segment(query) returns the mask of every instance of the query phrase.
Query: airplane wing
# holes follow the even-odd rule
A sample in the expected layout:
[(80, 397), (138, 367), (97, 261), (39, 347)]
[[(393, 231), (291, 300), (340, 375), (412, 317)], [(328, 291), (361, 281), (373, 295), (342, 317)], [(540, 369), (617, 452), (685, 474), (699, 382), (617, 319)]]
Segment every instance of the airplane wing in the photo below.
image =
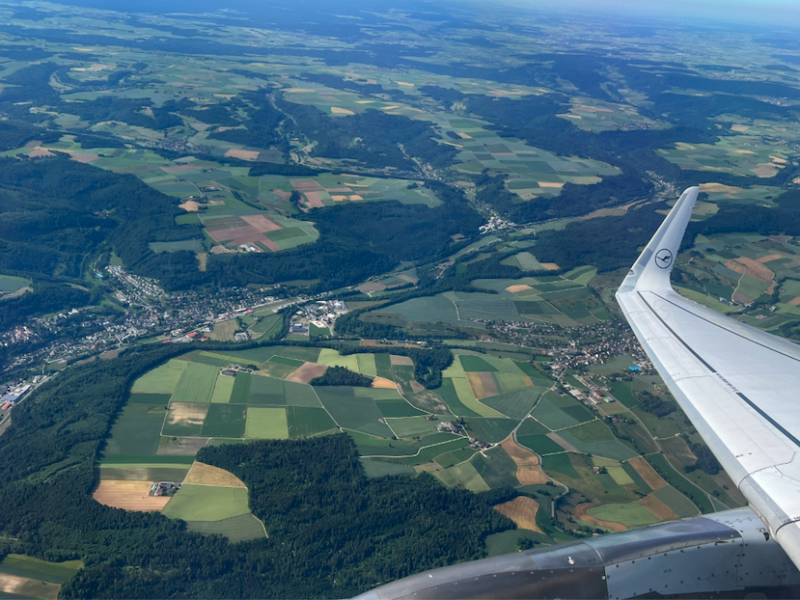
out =
[(670, 275), (699, 191), (697, 186), (686, 190), (634, 265), (616, 295), (623, 312), (643, 347), (678, 402), (732, 479), (793, 562), (800, 568), (800, 376), (800, 345), (771, 335), (734, 320), (678, 295), (670, 285)]

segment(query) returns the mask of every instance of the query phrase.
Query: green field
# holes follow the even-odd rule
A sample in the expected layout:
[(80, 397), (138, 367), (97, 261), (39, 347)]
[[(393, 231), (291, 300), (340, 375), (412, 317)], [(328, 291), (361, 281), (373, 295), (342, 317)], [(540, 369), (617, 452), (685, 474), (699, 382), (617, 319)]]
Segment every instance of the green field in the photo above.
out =
[(564, 452), (564, 449), (558, 444), (545, 435), (539, 434), (535, 435), (518, 436), (517, 441), (522, 445), (532, 450), (538, 454), (543, 455)]
[(148, 393), (169, 394), (173, 393), (185, 370), (190, 363), (182, 360), (173, 360), (166, 363), (147, 373), (135, 381), (132, 390), (135, 393)]
[(247, 410), (247, 414), (245, 432), (245, 437), (259, 439), (289, 439), (289, 434), (287, 416), (287, 412), (285, 408), (276, 408), (258, 407), (250, 406)]
[(229, 376), (221, 375), (217, 377), (212, 395), (210, 399), (212, 403), (227, 403), (230, 401), (234, 386), (235, 378)]
[(326, 410), (322, 408), (314, 407), (289, 406), (286, 410), (289, 435), (291, 438), (306, 437), (312, 436), (320, 433), (336, 429), (336, 425)]
[(493, 419), (471, 418), (467, 420), (467, 426), (471, 437), (490, 443), (498, 443), (504, 441), (519, 422), (511, 419)]
[(425, 417), (417, 416), (418, 417), (396, 418), (388, 420), (388, 424), (397, 437), (402, 438), (407, 438), (415, 436), (426, 435), (435, 432), (439, 421), (428, 421)]
[(0, 573), (8, 574), (56, 584), (63, 584), (73, 577), (83, 566), (82, 562), (78, 560), (59, 562), (51, 562), (28, 556), (13, 553), (7, 555), (0, 564)]
[(250, 376), (250, 388), (248, 398), (248, 403), (252, 405), (271, 405), (286, 406), (286, 401), (284, 390), (284, 382), (279, 379), (257, 375)]
[(489, 491), (490, 487), (478, 472), (475, 466), (470, 462), (466, 462), (443, 470), (434, 472), (434, 476), (442, 482), (445, 486), (450, 487), (467, 489), (473, 492)]
[(703, 514), (714, 512), (714, 508), (707, 496), (696, 486), (688, 481), (674, 470), (663, 455), (659, 454), (654, 454), (645, 457), (663, 479), (691, 501), (700, 509)]
[(601, 421), (595, 420), (568, 429), (558, 433), (561, 435), (567, 433), (573, 436), (578, 440), (585, 443), (593, 443), (614, 440), (614, 436), (607, 426)]
[(241, 371), (236, 374), (229, 402), (233, 403), (240, 404), (247, 404), (250, 391), (251, 374)]
[(188, 465), (178, 467), (176, 464), (172, 469), (168, 465), (164, 467), (159, 467), (141, 468), (129, 466), (102, 466), (100, 470), (100, 477), (104, 480), (156, 481), (183, 481), (189, 469)]
[(283, 389), (287, 406), (308, 407), (321, 407), (321, 404), (312, 386), (284, 380), (283, 385)]
[(191, 521), (187, 522), (187, 530), (208, 535), (221, 535), (226, 537), (231, 543), (261, 539), (266, 537), (263, 525), (256, 517), (249, 513), (223, 519), (216, 521)]
[(377, 400), (376, 403), (383, 417), (388, 418), (395, 418), (421, 416), (425, 413), (409, 404), (406, 400), (400, 399), (389, 399), (385, 400)]
[(192, 484), (184, 484), (162, 511), (162, 514), (170, 518), (188, 521), (219, 521), (250, 513), (248, 502), (248, 493), (245, 487), (228, 487)]
[(395, 475), (408, 475), (413, 476), (417, 473), (411, 466), (398, 464), (391, 462), (387, 462), (380, 459), (365, 457), (361, 457), (360, 461), (367, 477), (374, 478)]
[(542, 458), (542, 467), (546, 472), (551, 471), (556, 473), (556, 478), (558, 478), (558, 473), (574, 479), (580, 479), (580, 475), (571, 462), (569, 453), (564, 452), (559, 454), (551, 454)]
[(367, 397), (356, 396), (351, 387), (333, 387), (326, 386), (315, 389), (323, 405), (341, 428), (357, 429), (367, 423), (379, 421), (382, 415), (375, 401)]
[[(487, 398), (481, 401), (486, 405), (507, 416), (514, 419), (523, 419), (533, 408), (548, 388), (542, 387), (524, 387), (521, 389), (500, 395)], [(506, 374), (498, 373), (495, 375), (512, 375)]]
[(214, 390), (215, 382), (219, 373), (219, 367), (212, 365), (195, 362), (190, 362), (181, 377), (171, 399), (171, 402), (192, 402), (205, 403), (210, 402)]
[(244, 437), (247, 407), (235, 404), (211, 404), (205, 419), (201, 435), (205, 437), (239, 438)]
[(464, 372), (493, 372), (498, 370), (480, 356), (466, 355), (462, 355), (458, 357)]
[(27, 286), (31, 285), (31, 280), (21, 277), (5, 275), (0, 275), (0, 295), (15, 292)]
[(637, 502), (623, 504), (607, 504), (591, 508), (587, 512), (591, 515), (599, 519), (622, 524), (632, 528), (657, 523), (658, 519), (643, 506)]
[(166, 412), (163, 406), (130, 403), (123, 408), (113, 425), (104, 451), (105, 455), (133, 455), (156, 454), (159, 441), (161, 428)]

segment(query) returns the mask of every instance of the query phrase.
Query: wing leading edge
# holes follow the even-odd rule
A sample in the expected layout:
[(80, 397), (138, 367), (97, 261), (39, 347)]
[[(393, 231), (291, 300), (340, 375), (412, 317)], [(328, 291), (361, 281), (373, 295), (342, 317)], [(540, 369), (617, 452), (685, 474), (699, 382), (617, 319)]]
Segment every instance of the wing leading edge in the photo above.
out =
[(743, 324), (680, 296), (671, 287), (670, 275), (699, 191), (697, 186), (686, 190), (634, 265), (615, 296), (625, 316), (643, 347), (678, 402), (732, 479), (794, 563), (800, 568), (800, 411), (800, 346)]

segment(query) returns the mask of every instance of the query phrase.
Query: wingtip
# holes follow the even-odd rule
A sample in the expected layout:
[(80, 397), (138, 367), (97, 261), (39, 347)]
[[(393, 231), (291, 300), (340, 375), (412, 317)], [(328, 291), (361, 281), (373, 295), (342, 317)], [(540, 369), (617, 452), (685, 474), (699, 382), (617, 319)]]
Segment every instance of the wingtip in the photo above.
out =
[(665, 291), (671, 289), (670, 275), (700, 190), (700, 186), (693, 186), (686, 189), (681, 196), (633, 266), (618, 293), (638, 289), (660, 290)]

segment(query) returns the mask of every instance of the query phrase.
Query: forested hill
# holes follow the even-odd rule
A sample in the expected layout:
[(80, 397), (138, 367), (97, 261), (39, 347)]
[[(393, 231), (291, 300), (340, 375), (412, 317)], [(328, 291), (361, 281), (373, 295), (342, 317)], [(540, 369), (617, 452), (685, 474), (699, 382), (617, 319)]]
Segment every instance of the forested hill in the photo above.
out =
[(132, 380), (185, 349), (161, 345), (132, 352), (119, 358), (73, 367), (41, 387), (32, 397), (15, 409), (12, 426), (0, 438), (0, 506), (0, 556), (12, 551), (51, 560), (81, 559), (86, 567), (60, 591), (63, 598), (270, 597), (350, 597), (390, 579), (484, 555), (483, 541), (488, 534), (515, 527), (492, 507), (519, 494), (512, 489), (475, 494), (465, 490), (448, 490), (426, 474), (412, 480), (401, 476), (366, 479), (353, 443), (345, 434), (304, 441), (261, 442), (204, 449), (197, 459), (234, 472), (248, 486), (251, 510), (265, 522), (270, 539), (232, 544), (219, 537), (188, 533), (183, 524), (154, 513), (137, 513), (103, 506), (89, 496), (96, 483), (94, 462), (111, 422), (126, 401)]
[[(27, 276), (39, 281), (80, 283), (89, 269), (104, 266), (95, 260), (114, 251), (135, 274), (158, 279), (169, 290), (185, 290), (207, 285), (242, 286), (252, 283), (267, 284), (298, 279), (315, 280), (320, 291), (350, 284), (389, 270), (401, 261), (430, 261), (452, 252), (475, 238), (482, 219), (469, 205), (461, 192), (443, 184), (430, 183), (443, 204), (433, 209), (423, 205), (406, 205), (391, 201), (351, 204), (316, 210), (303, 218), (314, 221), (322, 236), (316, 244), (275, 254), (209, 256), (207, 271), (200, 271), (194, 251), (154, 254), (148, 243), (203, 237), (197, 225), (176, 225), (175, 217), (183, 212), (176, 200), (149, 187), (133, 175), (121, 175), (72, 161), (62, 154), (52, 158), (26, 159), (0, 159), (0, 272)], [(37, 301), (29, 297), (14, 304), (20, 309), (1, 313), (4, 326), (36, 313)], [(25, 140), (31, 130), (10, 128), (7, 132), (16, 141)], [(68, 306), (65, 287), (61, 304), (49, 306), (49, 312)], [(458, 246), (452, 239), (460, 233), (464, 240)]]

